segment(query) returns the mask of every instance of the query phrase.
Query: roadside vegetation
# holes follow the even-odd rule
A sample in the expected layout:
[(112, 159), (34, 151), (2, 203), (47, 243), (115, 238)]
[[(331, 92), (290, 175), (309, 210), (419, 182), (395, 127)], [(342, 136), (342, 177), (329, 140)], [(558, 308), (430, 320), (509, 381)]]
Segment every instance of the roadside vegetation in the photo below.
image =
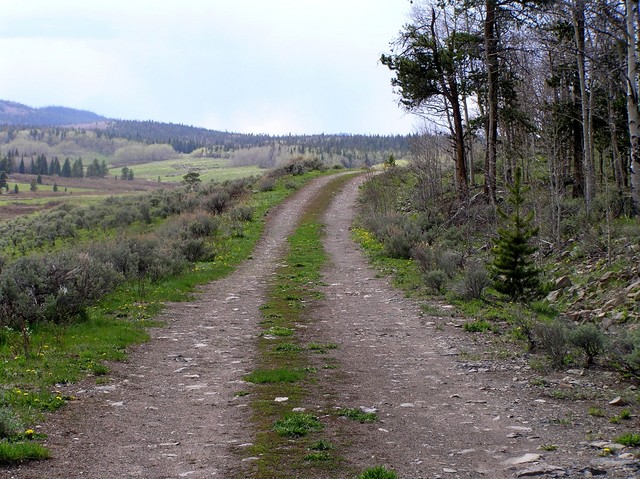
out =
[(160, 326), (154, 319), (165, 301), (187, 300), (195, 285), (211, 281), (229, 274), (239, 262), (248, 257), (261, 232), (266, 212), (307, 181), (326, 170), (320, 161), (303, 161), (294, 168), (287, 165), (260, 178), (248, 178), (220, 183), (195, 182), (182, 188), (131, 197), (113, 198), (91, 205), (65, 205), (34, 216), (3, 222), (0, 270), (0, 359), (3, 365), (0, 375), (0, 462), (13, 462), (47, 457), (48, 453), (39, 443), (44, 437), (38, 426), (45, 414), (56, 410), (75, 398), (64, 393), (67, 384), (92, 376), (99, 385), (109, 373), (108, 362), (126, 359), (127, 346), (147, 340), (147, 327)]
[[(424, 182), (421, 161), (412, 161), (407, 168), (391, 167), (370, 179), (362, 188), (358, 219), (353, 234), (382, 274), (390, 274), (398, 286), (423, 303), (425, 314), (448, 321), (452, 315), (469, 318), (462, 328), (470, 334), (481, 334), (505, 354), (528, 358), (530, 366), (543, 378), (559, 371), (588, 369), (593, 372), (605, 372), (602, 378), (606, 383), (615, 374), (615, 394), (623, 396), (621, 402), (636, 412), (640, 399), (635, 389), (640, 377), (639, 279), (640, 223), (615, 207), (620, 199), (604, 195), (596, 197), (592, 211), (586, 212), (573, 197), (562, 198), (557, 211), (561, 211), (560, 224), (551, 227), (544, 219), (550, 214), (544, 183), (544, 166), (532, 170), (525, 184), (518, 170), (512, 184), (503, 184), (499, 190), (500, 201), (497, 207), (488, 204), (480, 193), (467, 201), (460, 201), (452, 185), (452, 177), (444, 168), (435, 189), (433, 182)], [(569, 399), (576, 396), (551, 390), (542, 378), (540, 387), (553, 397)], [(488, 349), (482, 358), (492, 358)]]

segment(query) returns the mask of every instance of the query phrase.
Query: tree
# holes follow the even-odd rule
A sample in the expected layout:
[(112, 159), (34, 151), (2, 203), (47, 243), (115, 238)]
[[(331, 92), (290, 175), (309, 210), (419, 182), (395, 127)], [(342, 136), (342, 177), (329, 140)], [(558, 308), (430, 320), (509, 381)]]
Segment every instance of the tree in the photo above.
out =
[(63, 164), (61, 171), (61, 176), (64, 177), (70, 178), (72, 175), (72, 171), (71, 164), (69, 158), (66, 158)]
[(636, 24), (639, 14), (637, 1), (631, 0), (625, 0), (626, 9), (625, 16), (627, 42), (626, 40), (627, 58), (627, 102), (629, 135), (630, 139), (631, 173), (631, 190), (635, 213), (640, 212), (640, 112), (639, 107), (640, 103), (638, 87), (638, 65), (637, 42), (638, 41)]
[(19, 173), (21, 174), (25, 174), (25, 168), (24, 157), (22, 157), (19, 166)]
[(31, 180), (30, 187), (30, 191), (34, 192), (37, 191), (37, 182), (35, 178)]
[(533, 218), (533, 211), (525, 216), (523, 209), (527, 188), (522, 185), (522, 170), (518, 167), (515, 173), (514, 183), (509, 188), (510, 194), (507, 201), (511, 206), (512, 210), (509, 215), (499, 208), (498, 212), (502, 219), (507, 223), (505, 227), (498, 229), (492, 250), (493, 260), (489, 266), (489, 271), (496, 290), (509, 296), (514, 299), (522, 299), (537, 293), (539, 289), (539, 278), (540, 272), (533, 262), (532, 255), (538, 250), (530, 244), (530, 240), (537, 235), (538, 229), (531, 226)]
[(75, 178), (83, 178), (84, 176), (84, 168), (83, 163), (81, 158), (77, 158), (79, 159), (75, 160), (71, 169), (71, 176)]
[(478, 47), (481, 41), (478, 36), (471, 33), (457, 30), (457, 16), (451, 9), (443, 8), (437, 12), (434, 6), (429, 9), (415, 11), (414, 25), (407, 25), (396, 43), (396, 54), (381, 56), (381, 62), (397, 74), (391, 84), (399, 89), (402, 104), (408, 111), (417, 112), (425, 111), (445, 117), (453, 140), (456, 186), (460, 199), (468, 198), (468, 186), (465, 129), (463, 118), (463, 107), (465, 99), (470, 90), (472, 64), (478, 57)]
[(183, 182), (187, 191), (197, 191), (201, 183), (200, 174), (196, 172), (189, 172), (183, 176)]
[(0, 171), (0, 189), (5, 189), (7, 186), (7, 182), (8, 176), (6, 172), (4, 171)]

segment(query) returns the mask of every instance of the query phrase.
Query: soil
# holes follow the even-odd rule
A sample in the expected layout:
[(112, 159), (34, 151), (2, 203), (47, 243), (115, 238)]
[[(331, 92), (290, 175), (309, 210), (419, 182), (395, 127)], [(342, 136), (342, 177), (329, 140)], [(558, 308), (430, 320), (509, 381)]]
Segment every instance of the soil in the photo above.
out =
[[(303, 334), (320, 341), (339, 345), (329, 356), (340, 368), (322, 371), (305, 407), (311, 410), (332, 407), (359, 407), (376, 409), (380, 420), (370, 424), (333, 420), (333, 433), (349, 436), (338, 440), (345, 467), (326, 476), (346, 478), (371, 466), (384, 465), (395, 470), (401, 478), (638, 477), (640, 473), (634, 450), (620, 450), (608, 442), (624, 431), (638, 431), (638, 417), (614, 425), (608, 419), (624, 408), (609, 403), (627, 384), (618, 383), (615, 376), (596, 370), (577, 370), (543, 374), (531, 368), (529, 358), (511, 352), (512, 344), (488, 333), (469, 334), (460, 327), (468, 320), (454, 316), (448, 304), (431, 305), (429, 315), (375, 272), (350, 237), (358, 186), (366, 177), (352, 179), (326, 212), (326, 249), (331, 257), (324, 271), (324, 299), (313, 308)], [(267, 286), (285, 251), (286, 241), (300, 213), (330, 178), (313, 181), (269, 215), (266, 230), (252, 257), (227, 278), (203, 287), (193, 302), (168, 305), (162, 318), (168, 326), (152, 330), (152, 340), (133, 349), (127, 362), (113, 364), (110, 383), (99, 385), (90, 379), (65, 391), (78, 398), (39, 427), (54, 458), (0, 470), (0, 477), (15, 478), (221, 478), (242, 477), (250, 456), (242, 451), (254, 440), (247, 397), (234, 396), (245, 386), (241, 378), (253, 368), (260, 312)], [(588, 415), (591, 407), (603, 409), (607, 417)]]

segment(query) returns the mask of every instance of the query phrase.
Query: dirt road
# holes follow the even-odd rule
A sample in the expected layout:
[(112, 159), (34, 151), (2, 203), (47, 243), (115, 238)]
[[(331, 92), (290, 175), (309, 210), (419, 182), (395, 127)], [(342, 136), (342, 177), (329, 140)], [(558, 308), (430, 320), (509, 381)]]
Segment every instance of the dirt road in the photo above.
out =
[[(534, 375), (522, 359), (495, 360), (485, 354), (492, 341), (461, 332), (462, 319), (444, 315), (433, 317), (421, 314), (419, 307), (390, 286), (388, 279), (378, 278), (348, 235), (360, 177), (350, 181), (326, 214), (326, 247), (331, 259), (324, 273), (326, 299), (313, 310), (312, 335), (338, 345), (332, 353), (340, 364), (339, 383), (328, 384), (332, 402), (341, 406), (376, 408), (380, 421), (355, 428), (350, 447), (340, 453), (359, 469), (382, 464), (396, 470), (401, 478), (601, 477), (637, 477), (638, 469), (633, 459), (619, 454), (601, 457), (586, 432), (594, 427), (587, 414), (588, 402), (568, 404), (543, 395), (529, 384)], [(258, 324), (266, 287), (282, 256), (286, 240), (305, 205), (330, 179), (320, 177), (270, 214), (265, 233), (252, 257), (228, 278), (205, 286), (194, 302), (169, 305), (163, 315), (168, 327), (152, 331), (152, 340), (134, 349), (127, 362), (113, 365), (112, 381), (100, 387), (88, 382), (70, 391), (79, 398), (46, 423), (47, 445), (55, 456), (51, 460), (0, 471), (2, 477), (27, 479), (122, 478), (234, 478), (242, 468), (242, 447), (253, 440), (247, 400), (233, 395), (242, 388), (241, 378), (252, 369)], [(574, 425), (558, 422), (569, 414), (574, 418)]]

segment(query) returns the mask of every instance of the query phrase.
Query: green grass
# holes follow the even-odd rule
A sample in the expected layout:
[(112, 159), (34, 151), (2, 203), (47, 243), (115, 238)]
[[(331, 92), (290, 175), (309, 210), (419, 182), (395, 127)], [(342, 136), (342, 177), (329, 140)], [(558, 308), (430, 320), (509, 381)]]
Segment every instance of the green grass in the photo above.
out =
[(29, 460), (40, 460), (50, 458), (50, 452), (43, 446), (34, 442), (16, 442), (0, 441), (0, 464), (21, 462)]
[(279, 368), (277, 369), (258, 369), (243, 377), (245, 381), (257, 384), (286, 382), (290, 383), (298, 381), (304, 377), (304, 372), (297, 370), (292, 370), (284, 368)]
[(337, 345), (332, 343), (328, 344), (314, 343), (310, 343), (307, 347), (309, 350), (320, 354), (325, 354), (329, 351), (327, 350), (337, 349), (338, 347)]
[(471, 322), (465, 323), (463, 328), (465, 331), (474, 333), (481, 332), (485, 332), (491, 330), (492, 326), (488, 321), (482, 319), (478, 319)]
[(286, 415), (282, 419), (275, 421), (273, 428), (274, 430), (279, 436), (292, 438), (305, 436), (312, 432), (319, 432), (324, 428), (323, 424), (318, 419), (318, 418), (308, 413), (291, 413)]
[(615, 440), (616, 443), (621, 444), (628, 447), (640, 447), (640, 433), (633, 433), (629, 432), (618, 436)]
[(359, 475), (358, 475), (356, 479), (398, 479), (397, 473), (391, 470), (387, 470), (384, 466), (378, 466), (367, 469)]
[(357, 408), (343, 408), (338, 411), (338, 416), (347, 418), (362, 423), (368, 423), (375, 422), (378, 418), (377, 414), (373, 412), (368, 413), (361, 410)]
[(200, 178), (203, 182), (214, 181), (220, 182), (228, 180), (232, 180), (245, 177), (262, 175), (265, 171), (257, 166), (236, 167), (230, 166), (228, 161), (223, 159), (205, 158), (195, 158), (184, 156), (177, 159), (166, 160), (130, 166), (134, 172), (135, 178), (142, 178), (156, 181), (159, 176), (162, 182), (181, 182), (184, 175), (192, 171), (196, 171), (200, 174)]

